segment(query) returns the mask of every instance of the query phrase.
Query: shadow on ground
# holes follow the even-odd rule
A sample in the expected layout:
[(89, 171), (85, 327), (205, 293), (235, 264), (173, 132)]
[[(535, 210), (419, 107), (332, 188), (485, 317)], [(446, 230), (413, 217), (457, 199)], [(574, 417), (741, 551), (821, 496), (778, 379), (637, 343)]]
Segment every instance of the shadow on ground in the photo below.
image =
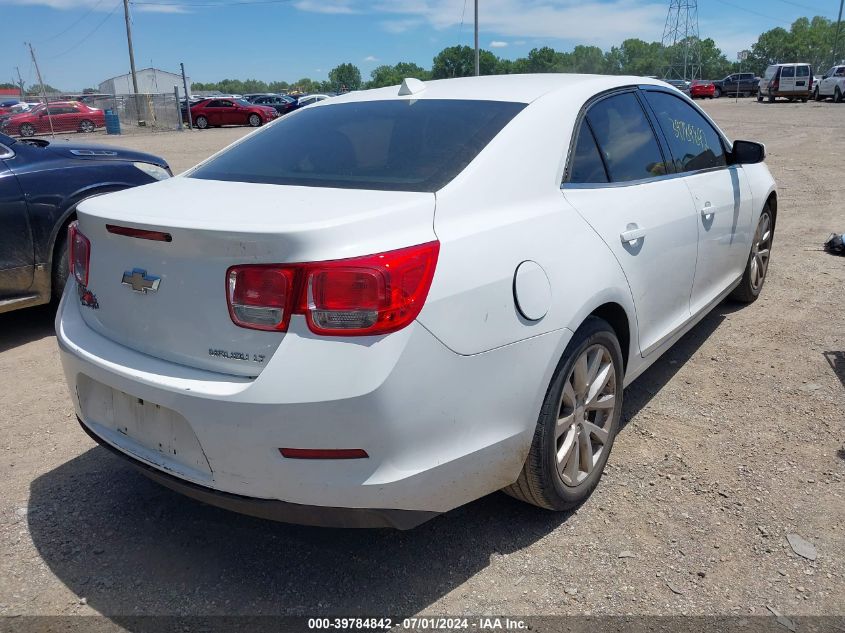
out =
[(823, 355), (842, 384), (845, 388), (845, 352), (841, 351), (829, 351), (827, 352), (823, 352)]
[[(152, 483), (107, 450), (97, 447), (45, 474), (32, 482), (28, 520), (33, 542), (52, 572), (76, 594), (87, 599), (89, 605), (116, 623), (136, 631), (142, 628), (129, 615), (243, 614), (411, 614), (423, 610), (489, 565), (491, 556), (519, 551), (553, 532), (571, 516), (537, 509), (496, 493), (434, 519), (411, 531), (324, 529), (286, 525), (234, 514), (190, 500)], [(626, 393), (625, 420), (634, 417), (695, 352), (720, 323), (730, 306), (712, 313), (648, 371)]]
[(56, 309), (54, 305), (44, 305), (14, 311), (0, 315), (0, 353), (55, 334), (54, 323)]

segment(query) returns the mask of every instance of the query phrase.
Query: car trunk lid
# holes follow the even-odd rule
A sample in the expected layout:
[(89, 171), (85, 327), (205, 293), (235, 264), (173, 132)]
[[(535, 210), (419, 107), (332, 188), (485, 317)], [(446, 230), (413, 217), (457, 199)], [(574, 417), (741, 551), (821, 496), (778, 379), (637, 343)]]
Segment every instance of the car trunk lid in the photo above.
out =
[[(132, 349), (181, 364), (231, 374), (256, 377), (273, 356), (286, 333), (238, 328), (230, 318), (226, 297), (226, 270), (238, 264), (311, 262), (354, 257), (387, 251), (436, 239), (433, 232), (434, 194), (285, 186), (201, 180), (179, 177), (146, 186), (85, 201), (78, 210), (79, 230), (91, 241), (91, 257), (86, 302), (80, 292), (84, 320), (97, 332)], [(159, 239), (127, 236), (122, 229), (153, 231)]]

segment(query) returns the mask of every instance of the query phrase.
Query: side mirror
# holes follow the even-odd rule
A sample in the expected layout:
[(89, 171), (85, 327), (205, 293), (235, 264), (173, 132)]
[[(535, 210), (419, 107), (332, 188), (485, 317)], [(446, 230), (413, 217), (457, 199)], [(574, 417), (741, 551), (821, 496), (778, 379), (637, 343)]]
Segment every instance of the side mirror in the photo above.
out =
[(732, 150), (730, 154), (731, 164), (755, 164), (763, 162), (766, 156), (765, 147), (763, 144), (751, 141), (738, 140), (734, 141)]
[(825, 74), (822, 77), (822, 79), (826, 79), (829, 78), (829, 75)]

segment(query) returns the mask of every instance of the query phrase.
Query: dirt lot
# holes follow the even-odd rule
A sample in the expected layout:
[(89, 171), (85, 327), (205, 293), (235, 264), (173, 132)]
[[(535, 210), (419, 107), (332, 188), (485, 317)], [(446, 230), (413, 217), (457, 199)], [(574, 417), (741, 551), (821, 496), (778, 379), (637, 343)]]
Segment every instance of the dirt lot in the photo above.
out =
[[(550, 514), (496, 493), (408, 532), (325, 530), (270, 523), (211, 508), (162, 489), (89, 440), (77, 426), (60, 369), (50, 309), (34, 309), (0, 316), (0, 481), (0, 614), (102, 614), (132, 629), (123, 616), (146, 614), (317, 614), (321, 613), (560, 614), (768, 614), (767, 606), (788, 615), (845, 614), (845, 312), (843, 308), (845, 261), (818, 250), (830, 231), (845, 231), (841, 140), (845, 134), (845, 106), (833, 104), (761, 104), (725, 99), (704, 104), (730, 136), (765, 141), (769, 164), (780, 186), (780, 211), (769, 278), (760, 301), (746, 308), (721, 305), (626, 392), (625, 421), (599, 489), (585, 505), (570, 515)], [(246, 132), (244, 128), (106, 139), (164, 155), (179, 172)], [(798, 533), (818, 550), (814, 563), (793, 553), (786, 533)]]

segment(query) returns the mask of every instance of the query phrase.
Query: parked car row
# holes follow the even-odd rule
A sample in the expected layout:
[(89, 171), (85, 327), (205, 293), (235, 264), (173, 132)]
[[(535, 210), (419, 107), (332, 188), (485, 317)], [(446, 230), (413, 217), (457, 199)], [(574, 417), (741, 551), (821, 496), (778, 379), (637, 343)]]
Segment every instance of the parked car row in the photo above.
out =
[[(243, 97), (231, 96), (215, 96), (189, 101), (192, 124), (201, 129), (226, 125), (248, 125), (254, 127), (262, 125), (290, 112), (333, 96), (328, 94), (313, 94), (296, 96), (263, 93), (247, 95)], [(181, 108), (183, 121), (188, 122), (187, 105), (183, 99)]]
[(78, 132), (89, 133), (105, 126), (105, 115), (103, 110), (75, 101), (62, 101), (45, 104), (40, 104), (6, 115), (0, 115), (0, 133), (29, 137), (39, 134), (55, 132)]

